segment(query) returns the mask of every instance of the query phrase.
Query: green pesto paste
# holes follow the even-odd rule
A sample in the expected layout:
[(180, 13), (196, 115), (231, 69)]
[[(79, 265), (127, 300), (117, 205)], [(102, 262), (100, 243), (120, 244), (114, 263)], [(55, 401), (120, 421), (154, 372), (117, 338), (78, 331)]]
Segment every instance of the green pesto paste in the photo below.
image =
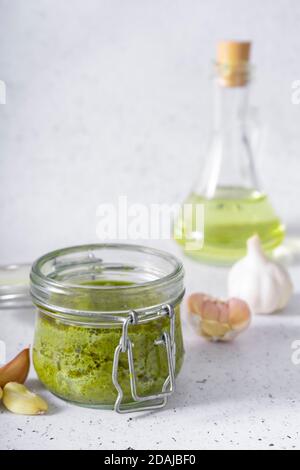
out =
[[(115, 349), (119, 343), (122, 331), (121, 327), (90, 327), (66, 324), (62, 320), (51, 317), (39, 310), (37, 320), (33, 353), (33, 360), (36, 371), (41, 382), (53, 393), (67, 400), (87, 405), (112, 406), (116, 400), (117, 392), (112, 382), (112, 369)], [(169, 318), (164, 318), (143, 324), (129, 327), (129, 335), (132, 342), (138, 394), (144, 396), (160, 392), (168, 373), (166, 350), (163, 346), (155, 345), (155, 340), (160, 338), (163, 330), (169, 331)], [(123, 403), (129, 403), (133, 401), (130, 390), (129, 371), (127, 353), (120, 354), (118, 380), (124, 392)], [(180, 318), (179, 304), (175, 307), (176, 375), (179, 371), (183, 360), (183, 345)], [(97, 310), (97, 298), (88, 298), (90, 310)], [(78, 310), (85, 309), (87, 300), (83, 299), (75, 305)], [(119, 291), (114, 294), (113, 302), (118, 302)], [(135, 298), (133, 308), (137, 306), (139, 300)], [(109, 285), (113, 283), (102, 281), (101, 285)], [(157, 297), (155, 304), (160, 303)], [(154, 301), (153, 296), (149, 301)], [(99, 281), (92, 284), (100, 284)]]

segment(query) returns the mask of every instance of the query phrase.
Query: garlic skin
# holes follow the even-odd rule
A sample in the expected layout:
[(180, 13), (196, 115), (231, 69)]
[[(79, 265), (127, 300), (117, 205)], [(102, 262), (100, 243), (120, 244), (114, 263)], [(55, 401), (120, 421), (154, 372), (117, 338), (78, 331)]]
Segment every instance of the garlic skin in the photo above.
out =
[(247, 244), (247, 255), (232, 266), (228, 278), (228, 295), (240, 298), (246, 301), (254, 314), (270, 314), (283, 309), (287, 304), (293, 292), (293, 286), (288, 272), (279, 264), (267, 258), (263, 251), (259, 237), (256, 235), (248, 239)]
[(190, 322), (197, 334), (210, 341), (220, 341), (225, 342), (230, 341), (249, 326), (251, 318), (251, 313), (247, 304), (242, 300), (235, 298), (231, 298), (226, 302), (201, 293), (194, 293), (188, 297), (188, 317)]
[(8, 382), (5, 386), (3, 390), (3, 403), (8, 410), (12, 412), (17, 414), (28, 415), (37, 415), (44, 414), (48, 410), (48, 406), (46, 402), (39, 396), (34, 393), (30, 392), (24, 385), (13, 382)]
[(7, 384), (5, 383), (11, 382), (24, 383), (28, 375), (29, 370), (30, 366), (30, 351), (28, 347), (22, 351), (13, 359), (7, 364), (0, 368), (0, 388), (2, 388)]

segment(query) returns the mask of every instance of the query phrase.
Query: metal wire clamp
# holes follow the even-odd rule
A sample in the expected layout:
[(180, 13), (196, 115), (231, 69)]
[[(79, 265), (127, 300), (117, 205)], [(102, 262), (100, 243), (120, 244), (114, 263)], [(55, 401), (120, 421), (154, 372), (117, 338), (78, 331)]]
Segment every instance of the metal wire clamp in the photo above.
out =
[[(167, 304), (162, 306), (155, 316), (151, 317), (150, 321), (154, 321), (162, 317), (167, 317), (170, 321), (170, 327), (169, 331), (164, 331), (161, 337), (156, 340), (154, 344), (158, 346), (163, 345), (166, 349), (168, 368), (168, 375), (164, 383), (160, 393), (146, 396), (139, 396), (137, 392), (137, 379), (134, 366), (133, 351), (133, 345), (129, 337), (128, 331), (129, 325), (137, 325), (139, 321), (138, 315), (135, 311), (131, 311), (127, 318), (123, 321), (122, 335), (119, 344), (115, 349), (112, 373), (112, 380), (118, 392), (118, 395), (114, 406), (114, 410), (119, 413), (123, 413), (141, 411), (152, 410), (164, 407), (166, 405), (168, 398), (175, 391), (175, 371), (176, 355), (175, 332), (175, 315), (173, 305)], [(120, 353), (127, 353), (130, 377), (131, 394), (136, 405), (135, 407), (132, 403), (122, 405), (122, 402), (124, 393), (118, 379), (119, 361)]]

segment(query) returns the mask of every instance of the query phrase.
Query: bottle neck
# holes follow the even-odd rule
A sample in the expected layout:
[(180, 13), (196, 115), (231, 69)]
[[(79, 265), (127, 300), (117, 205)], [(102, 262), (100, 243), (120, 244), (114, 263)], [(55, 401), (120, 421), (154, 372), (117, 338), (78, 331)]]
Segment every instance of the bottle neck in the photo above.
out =
[(216, 78), (214, 89), (214, 113), (213, 128), (215, 132), (223, 134), (223, 138), (226, 139), (238, 138), (241, 132), (246, 132), (245, 125), (247, 117), (248, 105), (249, 83), (242, 86), (230, 87), (220, 85), (219, 81)]
[(246, 193), (255, 190), (259, 190), (258, 182), (254, 164), (250, 139), (248, 135), (248, 99), (250, 83), (248, 79), (243, 81), (239, 86), (231, 86), (224, 80), (222, 80), (218, 74), (215, 80), (213, 131), (212, 139), (208, 154), (205, 168), (202, 172), (201, 183), (194, 188), (197, 192), (209, 198), (216, 197), (220, 191), (229, 195), (234, 194)]

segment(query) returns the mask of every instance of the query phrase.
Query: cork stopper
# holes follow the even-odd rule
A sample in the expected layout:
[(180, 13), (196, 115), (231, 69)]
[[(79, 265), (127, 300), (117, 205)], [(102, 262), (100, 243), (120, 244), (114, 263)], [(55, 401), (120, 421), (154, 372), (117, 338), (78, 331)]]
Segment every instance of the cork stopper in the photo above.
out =
[(241, 42), (235, 41), (220, 41), (217, 46), (217, 71), (219, 79), (221, 85), (229, 87), (243, 86), (246, 85), (249, 79), (249, 63), (251, 44), (250, 42), (242, 41)]

